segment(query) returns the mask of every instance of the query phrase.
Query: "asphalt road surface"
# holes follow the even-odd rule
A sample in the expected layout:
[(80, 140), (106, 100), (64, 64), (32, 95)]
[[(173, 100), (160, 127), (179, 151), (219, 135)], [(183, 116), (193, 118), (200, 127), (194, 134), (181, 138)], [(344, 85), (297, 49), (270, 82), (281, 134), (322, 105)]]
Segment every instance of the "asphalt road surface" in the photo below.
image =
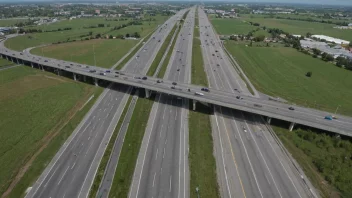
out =
[[(177, 97), (165, 94), (158, 94), (148, 121), (147, 128), (142, 144), (135, 171), (130, 192), (129, 197), (146, 197), (150, 198), (165, 197), (189, 197), (189, 181), (188, 158), (188, 105), (185, 100)], [(189, 82), (190, 78), (191, 55), (194, 23), (195, 8), (191, 8), (183, 26), (176, 41), (165, 76), (166, 79), (176, 82)]]
[[(97, 169), (107, 144), (109, 140), (127, 101), (129, 87), (117, 84), (113, 84), (110, 89), (106, 89), (93, 107), (63, 146), (42, 174), (26, 197), (87, 197)], [(173, 25), (184, 11), (181, 11), (166, 21), (168, 25), (160, 27), (154, 34), (139, 51), (139, 58), (129, 61), (124, 68), (125, 71), (132, 71), (138, 74), (144, 74), (150, 65), (156, 54), (167, 35), (171, 30)]]
[[(301, 177), (301, 173), (297, 172), (284, 155), (263, 123), (261, 117), (222, 107), (214, 106), (214, 114), (211, 118), (217, 168), (217, 173), (221, 197), (266, 197), (270, 198), (275, 197), (290, 197), (294, 198), (301, 197), (309, 197), (311, 194)], [(203, 57), (205, 61), (205, 68), (210, 86), (217, 89), (235, 93), (235, 89), (241, 92), (248, 94), (249, 92), (244, 83), (234, 69), (221, 47), (220, 42), (215, 33), (206, 15), (202, 9), (199, 10), (200, 27)]]

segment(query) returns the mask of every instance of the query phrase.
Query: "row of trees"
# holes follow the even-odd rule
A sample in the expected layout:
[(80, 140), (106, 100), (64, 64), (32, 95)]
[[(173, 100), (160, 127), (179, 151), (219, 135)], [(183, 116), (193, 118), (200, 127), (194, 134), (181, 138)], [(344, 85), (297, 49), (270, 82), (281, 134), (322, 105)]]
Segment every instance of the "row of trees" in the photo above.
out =
[[(314, 22), (330, 24), (335, 24), (341, 26), (347, 26), (349, 23), (346, 21), (335, 21), (320, 19), (314, 19), (309, 17), (307, 18), (301, 18), (293, 17), (287, 16), (289, 17), (279, 16), (270, 15), (267, 17), (264, 18), (270, 18), (283, 19), (292, 20), (301, 21)], [(328, 17), (324, 17), (325, 19), (329, 19)]]

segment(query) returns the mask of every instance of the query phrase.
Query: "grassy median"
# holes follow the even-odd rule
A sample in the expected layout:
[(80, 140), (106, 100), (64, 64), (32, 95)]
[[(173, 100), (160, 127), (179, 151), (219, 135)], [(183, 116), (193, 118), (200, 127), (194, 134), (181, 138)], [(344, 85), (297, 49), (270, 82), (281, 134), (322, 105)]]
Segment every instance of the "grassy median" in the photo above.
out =
[(125, 138), (123, 146), (121, 152), (113, 181), (110, 192), (109, 197), (115, 197), (113, 198), (122, 197), (128, 197), (128, 194), (134, 171), (143, 138), (148, 121), (151, 109), (154, 102), (154, 98), (147, 99), (145, 98), (139, 98), (136, 104)]
[[(147, 73), (148, 76), (153, 76), (157, 69), (160, 62), (161, 62), (162, 58), (164, 55), (171, 41), (172, 37), (176, 31), (177, 25), (175, 24), (173, 28), (166, 38), (158, 52), (150, 67), (149, 71)], [(172, 51), (172, 49), (171, 47), (169, 51)], [(165, 63), (165, 60), (164, 61)]]
[(131, 101), (133, 96), (129, 96), (128, 100), (120, 117), (117, 125), (113, 133), (106, 149), (103, 156), (96, 174), (95, 177), (94, 181), (90, 190), (89, 197), (92, 198), (96, 197), (101, 183), (104, 176), (105, 170), (107, 166), (107, 164), (110, 158), (114, 145), (119, 133), (121, 126), (129, 108)]
[[(216, 174), (216, 164), (213, 152), (213, 142), (211, 124), (209, 116), (212, 112), (210, 108), (203, 105), (204, 104), (197, 103), (196, 112), (190, 109), (189, 114), (189, 156), (190, 178), (190, 193), (191, 197), (198, 197), (195, 190), (198, 186), (200, 197), (211, 197), (213, 198), (220, 197)], [(199, 32), (197, 27), (195, 27), (193, 42), (192, 61), (192, 84), (207, 86), (208, 84), (206, 74), (203, 67), (203, 63), (202, 54), (200, 46), (200, 40), (196, 37), (199, 37)], [(196, 24), (198, 24), (198, 17), (196, 17)]]

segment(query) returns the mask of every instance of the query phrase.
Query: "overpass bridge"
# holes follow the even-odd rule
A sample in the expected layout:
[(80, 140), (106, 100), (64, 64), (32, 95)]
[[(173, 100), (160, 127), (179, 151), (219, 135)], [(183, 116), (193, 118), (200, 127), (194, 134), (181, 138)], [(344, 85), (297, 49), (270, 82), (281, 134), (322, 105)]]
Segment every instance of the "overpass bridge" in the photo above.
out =
[[(243, 94), (238, 90), (238, 94), (212, 89), (207, 92), (200, 91), (202, 87), (194, 85), (182, 83), (177, 83), (156, 78), (139, 76), (132, 73), (128, 73), (117, 70), (110, 70), (98, 67), (38, 56), (30, 54), (7, 49), (1, 41), (0, 46), (0, 53), (1, 57), (20, 64), (24, 64), (44, 70), (49, 69), (60, 75), (63, 71), (72, 75), (74, 81), (82, 77), (84, 82), (90, 77), (96, 86), (101, 80), (118, 83), (146, 89), (146, 97), (149, 97), (151, 91), (160, 92), (185, 98), (192, 99), (194, 108), (197, 101), (204, 103), (226, 107), (260, 115), (266, 116), (269, 124), (272, 118), (286, 121), (291, 123), (289, 129), (292, 130), (295, 124), (303, 125), (336, 133), (343, 135), (352, 137), (352, 118), (339, 115), (337, 120), (327, 120), (323, 118), (327, 115), (331, 115), (331, 113), (269, 100), (261, 98), (257, 98)], [(201, 92), (205, 95), (197, 95), (196, 92)], [(291, 106), (295, 110), (289, 110)], [(138, 59), (137, 55), (135, 58)]]

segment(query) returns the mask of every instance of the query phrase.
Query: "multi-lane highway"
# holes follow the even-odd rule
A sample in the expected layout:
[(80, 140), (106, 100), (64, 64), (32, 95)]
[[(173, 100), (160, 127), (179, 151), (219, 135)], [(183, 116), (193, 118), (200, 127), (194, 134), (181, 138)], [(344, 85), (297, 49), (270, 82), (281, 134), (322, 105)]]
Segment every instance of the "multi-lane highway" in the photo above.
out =
[[(139, 154), (135, 171), (130, 191), (129, 197), (183, 197), (189, 197), (188, 144), (188, 109), (188, 105), (185, 100), (172, 95), (162, 94), (157, 94), (156, 101), (153, 106), (148, 122), (146, 131)], [(188, 14), (177, 38), (164, 79), (167, 79), (176, 82), (189, 82), (190, 78), (191, 56), (195, 8), (192, 8)]]
[[(301, 177), (301, 173), (297, 172), (292, 165), (289, 164), (284, 155), (275, 143), (260, 117), (252, 114), (247, 114), (240, 111), (233, 110), (218, 106), (214, 106), (214, 113), (211, 117), (212, 127), (212, 131), (214, 139), (215, 154), (221, 197), (309, 197), (312, 193), (308, 190), (311, 186), (306, 186)], [(235, 93), (237, 90), (247, 93), (249, 92), (244, 83), (236, 72), (228, 59), (225, 55), (218, 39), (206, 15), (202, 9), (199, 9), (199, 22), (203, 55), (209, 86), (217, 89)]]
[[(27, 197), (86, 197), (88, 194), (101, 158), (108, 142), (127, 101), (128, 96), (125, 92), (129, 92), (130, 88), (126, 86), (117, 84), (112, 84), (110, 88), (105, 90), (99, 99), (65, 143), (42, 174), (34, 185), (32, 189), (27, 195)], [(127, 72), (133, 72), (139, 74), (145, 74), (161, 45), (172, 28), (172, 27), (182, 15), (185, 11), (181, 11), (166, 21), (164, 25), (159, 28), (138, 52), (138, 58), (134, 58), (126, 64), (123, 70)], [(63, 61), (58, 61), (54, 64), (63, 64)]]

